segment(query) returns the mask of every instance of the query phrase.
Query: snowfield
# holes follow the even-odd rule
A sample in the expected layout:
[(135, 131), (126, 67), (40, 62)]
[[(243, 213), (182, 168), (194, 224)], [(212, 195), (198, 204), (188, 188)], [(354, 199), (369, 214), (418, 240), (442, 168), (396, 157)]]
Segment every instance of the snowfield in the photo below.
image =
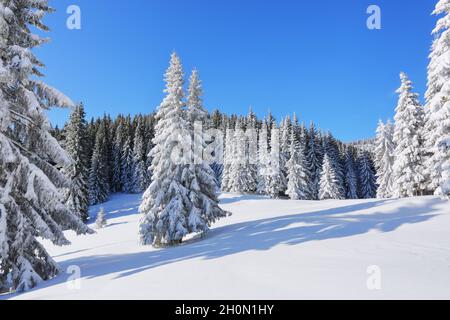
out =
[[(60, 248), (45, 242), (46, 247), (64, 271), (57, 278), (41, 284), (31, 292), (15, 295), (3, 295), (3, 299), (277, 299), (450, 299), (450, 202), (432, 197), (391, 200), (304, 201), (270, 200), (263, 197), (224, 194), (221, 198), (221, 206), (234, 215), (218, 222), (204, 239), (192, 239), (178, 247), (159, 250), (138, 245), (138, 225), (140, 217), (137, 212), (141, 195), (114, 195), (104, 206), (109, 225), (93, 235), (76, 237), (71, 231), (67, 233), (73, 245)], [(380, 270), (381, 290), (368, 290), (367, 281), (377, 276), (367, 271)], [(73, 272), (78, 266), (81, 273), (80, 288), (67, 280), (72, 275), (64, 273), (68, 269)], [(91, 208), (92, 217), (98, 212), (99, 206)]]

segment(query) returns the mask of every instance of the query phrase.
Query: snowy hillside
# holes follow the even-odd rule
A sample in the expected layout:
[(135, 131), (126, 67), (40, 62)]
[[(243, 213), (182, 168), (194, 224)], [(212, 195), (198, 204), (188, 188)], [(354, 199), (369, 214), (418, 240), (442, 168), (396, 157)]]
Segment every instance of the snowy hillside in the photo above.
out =
[[(39, 285), (36, 289), (21, 295), (1, 296), (2, 299), (252, 299), (326, 299), (445, 298), (450, 299), (450, 203), (433, 197), (398, 200), (367, 200), (323, 201), (319, 202), (272, 200), (259, 197), (226, 194), (221, 197), (222, 207), (232, 212), (233, 216), (220, 221), (202, 241), (192, 240), (180, 246), (166, 249), (139, 246), (137, 236), (139, 195), (115, 195), (104, 206), (109, 225), (94, 235), (76, 237), (71, 231), (67, 234), (73, 245), (61, 248), (54, 247), (46, 242), (45, 246), (64, 271), (73, 265), (81, 267), (81, 286), (80, 290), (67, 287), (66, 279), (70, 276), (63, 273), (55, 279)], [(369, 290), (367, 286), (369, 275), (367, 271), (369, 266), (378, 266), (381, 271), (381, 290)], [(93, 207), (90, 214), (94, 216), (100, 207)]]

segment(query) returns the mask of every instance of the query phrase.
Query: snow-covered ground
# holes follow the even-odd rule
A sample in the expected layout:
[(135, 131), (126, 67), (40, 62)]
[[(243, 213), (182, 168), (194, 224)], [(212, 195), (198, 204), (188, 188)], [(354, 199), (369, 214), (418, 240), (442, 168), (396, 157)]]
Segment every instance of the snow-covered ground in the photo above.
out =
[[(0, 298), (27, 299), (407, 299), (413, 298), (434, 299), (450, 299), (450, 203), (433, 197), (398, 200), (362, 200), (310, 202), (304, 201), (271, 200), (260, 197), (242, 196), (226, 194), (222, 196), (222, 206), (233, 213), (231, 217), (221, 220), (204, 239), (190, 241), (178, 247), (158, 250), (137, 245), (139, 195), (115, 195), (104, 205), (109, 225), (94, 235), (77, 237), (68, 233), (73, 245), (60, 248), (44, 243), (63, 271), (81, 269), (80, 289), (66, 281), (71, 275), (65, 273), (25, 294), (4, 296)], [(381, 290), (369, 290), (367, 284), (369, 278), (376, 281), (376, 271), (380, 271)], [(92, 214), (98, 211), (98, 207), (92, 207)]]

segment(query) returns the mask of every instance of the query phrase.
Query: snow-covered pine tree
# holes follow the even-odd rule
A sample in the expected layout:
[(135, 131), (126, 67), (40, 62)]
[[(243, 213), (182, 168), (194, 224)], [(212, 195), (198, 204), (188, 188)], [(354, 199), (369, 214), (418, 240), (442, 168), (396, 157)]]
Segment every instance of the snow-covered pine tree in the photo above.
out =
[(112, 189), (111, 188), (113, 181), (114, 172), (113, 174), (113, 153), (112, 155), (113, 150), (112, 143), (113, 145), (114, 129), (113, 122), (110, 115), (104, 115), (103, 119), (101, 120), (104, 122), (105, 126), (105, 130), (106, 134), (105, 139), (105, 156), (107, 175), (107, 180), (109, 188), (108, 192), (111, 193)]
[(269, 170), (270, 162), (268, 144), (268, 125), (264, 122), (259, 133), (258, 148), (258, 164), (257, 187), (257, 194), (266, 194), (267, 190), (267, 187), (269, 179)]
[(358, 187), (357, 170), (355, 166), (355, 161), (352, 150), (349, 147), (345, 153), (345, 187), (346, 191), (345, 196), (348, 199), (358, 199)]
[(88, 167), (88, 139), (87, 134), (84, 107), (82, 103), (81, 105), (76, 106), (71, 114), (69, 122), (65, 129), (65, 134), (66, 138), (65, 143), (65, 149), (75, 162), (67, 168), (67, 174), (71, 179), (71, 184), (68, 191), (66, 204), (72, 212), (85, 222), (89, 219), (89, 215), (88, 211), (89, 205), (89, 191), (88, 180), (89, 176)]
[(412, 84), (405, 73), (400, 73), (401, 86), (397, 91), (399, 94), (399, 101), (396, 109), (394, 133), (395, 157), (393, 168), (393, 179), (394, 183), (393, 190), (394, 197), (410, 197), (423, 194), (422, 186), (425, 180), (424, 173), (422, 149), (423, 143), (422, 131), (424, 124), (424, 111), (418, 99), (418, 95), (412, 92)]
[(122, 148), (122, 158), (121, 162), (122, 166), (121, 172), (122, 176), (121, 179), (123, 187), (123, 192), (128, 193), (133, 193), (135, 184), (135, 179), (134, 181), (135, 176), (134, 172), (135, 170), (135, 166), (133, 156), (133, 139), (132, 134), (131, 121), (130, 117), (127, 117), (126, 123), (125, 137), (125, 141)]
[[(209, 135), (207, 145), (214, 144), (215, 149), (209, 153), (214, 157), (212, 160), (210, 165), (215, 177), (217, 185), (217, 190), (220, 191), (221, 187), (223, 168), (223, 151), (224, 143), (225, 131), (222, 131), (222, 123), (223, 117), (221, 112), (216, 109), (210, 114), (208, 114), (208, 118), (206, 130), (215, 130), (217, 133)], [(222, 144), (219, 144), (221, 140)]]
[(375, 165), (377, 169), (377, 183), (378, 187), (377, 194), (377, 198), (391, 198), (393, 195), (394, 178), (393, 174), (394, 156), (395, 145), (393, 141), (394, 127), (389, 120), (385, 125), (380, 119), (377, 130), (375, 153)]
[[(300, 139), (301, 129), (301, 126), (299, 122), (297, 114), (294, 111), (292, 121), (292, 129), (296, 138), (299, 139)], [(300, 144), (302, 142), (299, 140), (298, 140)]]
[[(268, 132), (272, 133), (272, 129), (277, 129), (277, 122), (275, 118), (272, 114), (270, 110), (269, 110), (267, 115), (265, 121), (268, 127)], [(271, 134), (270, 134), (268, 138), (270, 143)]]
[(311, 164), (308, 159), (309, 152), (309, 148), (308, 131), (305, 125), (302, 122), (302, 124), (298, 126), (298, 131), (297, 136), (299, 137), (298, 139), (300, 146), (304, 151), (305, 157), (306, 170), (305, 171), (307, 175), (307, 200), (314, 200), (312, 186), (313, 185), (312, 181)]
[(339, 180), (336, 174), (335, 166), (333, 165), (331, 157), (328, 156), (328, 154), (325, 154), (323, 162), (322, 171), (320, 179), (319, 188), (319, 200), (342, 199), (342, 195), (339, 186)]
[(214, 174), (210, 166), (205, 160), (205, 156), (203, 153), (206, 148), (207, 144), (204, 137), (204, 132), (203, 128), (208, 120), (208, 112), (203, 108), (202, 95), (203, 94), (201, 81), (197, 69), (191, 73), (188, 91), (187, 116), (189, 120), (189, 128), (193, 144), (191, 160), (184, 170), (182, 176), (182, 180), (185, 186), (188, 190), (189, 206), (189, 212), (187, 213), (188, 229), (190, 233), (204, 233), (208, 231), (212, 223), (228, 214), (219, 207), (219, 201), (216, 194), (217, 184)]
[(249, 192), (254, 193), (257, 191), (258, 181), (258, 135), (257, 128), (258, 126), (256, 114), (250, 109), (249, 113), (247, 116), (247, 126), (245, 134), (246, 134), (247, 142), (246, 150), (248, 162), (247, 164), (248, 168), (248, 188)]
[(90, 204), (94, 205), (96, 204), (105, 202), (108, 199), (110, 187), (108, 181), (107, 152), (106, 133), (106, 129), (105, 124), (103, 121), (97, 131), (95, 145), (91, 161), (89, 176), (89, 186)]
[(293, 200), (307, 200), (309, 192), (308, 187), (309, 179), (306, 158), (304, 150), (297, 137), (294, 130), (292, 130), (290, 139), (291, 143), (290, 150), (290, 158), (287, 163), (286, 166), (288, 174), (287, 177), (288, 181), (286, 194)]
[(153, 174), (151, 170), (152, 157), (150, 154), (154, 146), (153, 141), (155, 134), (155, 127), (156, 123), (155, 116), (156, 115), (153, 114), (145, 116), (145, 137), (144, 142), (145, 146), (146, 164), (146, 169), (148, 180), (147, 185), (149, 186), (152, 180), (152, 176)]
[[(210, 117), (210, 124), (211, 128), (221, 132), (220, 137), (214, 136), (213, 139), (214, 142), (217, 142), (219, 138), (222, 140), (222, 145), (217, 144), (217, 147), (223, 148), (224, 143), (223, 139), (225, 136), (225, 130), (222, 130), (224, 117), (219, 110), (214, 110)], [(222, 183), (223, 169), (223, 150), (222, 148), (221, 154), (214, 152), (215, 159), (213, 163), (211, 163), (211, 169), (213, 170), (215, 179), (216, 179), (217, 185), (218, 190), (221, 190)]]
[(224, 154), (224, 160), (222, 178), (221, 190), (224, 192), (230, 192), (232, 188), (231, 180), (232, 166), (233, 161), (234, 157), (234, 147), (235, 143), (234, 134), (234, 129), (231, 128), (231, 124), (229, 122), (228, 126), (230, 126), (226, 131), (225, 143)]
[(266, 194), (273, 198), (279, 198), (282, 191), (283, 191), (284, 179), (281, 169), (280, 164), (280, 148), (279, 135), (280, 133), (278, 128), (274, 127), (271, 131), (271, 135), (270, 144), (271, 147), (269, 157), (269, 165), (268, 180), (266, 186)]
[(346, 190), (345, 189), (345, 176), (344, 171), (342, 167), (342, 162), (338, 142), (329, 131), (323, 138), (323, 150), (329, 157), (338, 181), (338, 187), (341, 193), (341, 197), (345, 197)]
[(122, 173), (122, 153), (125, 142), (125, 120), (123, 116), (119, 115), (116, 122), (116, 126), (115, 135), (113, 139), (112, 149), (113, 165), (113, 180), (111, 188), (111, 192), (120, 192), (123, 190)]
[(189, 197), (189, 190), (182, 184), (182, 174), (186, 164), (174, 156), (185, 156), (182, 152), (184, 147), (191, 145), (191, 138), (188, 123), (184, 117), (183, 86), (183, 73), (181, 61), (174, 52), (171, 56), (170, 65), (165, 75), (166, 87), (164, 91), (166, 96), (158, 109), (156, 116), (158, 122), (155, 129), (154, 147), (151, 152), (152, 162), (151, 169), (153, 173), (153, 180), (149, 187), (144, 194), (139, 212), (143, 215), (139, 229), (140, 241), (143, 245), (161, 246), (179, 244), (185, 235), (189, 234), (189, 223), (187, 218), (191, 208)]
[(43, 280), (47, 280), (55, 276), (59, 271), (58, 267), (37, 238), (47, 239), (56, 245), (66, 245), (70, 242), (65, 238), (63, 230), (72, 229), (79, 234), (92, 232), (81, 220), (66, 207), (60, 189), (70, 186), (70, 180), (57, 169), (72, 165), (73, 161), (50, 133), (51, 127), (44, 111), (54, 106), (75, 107), (71, 101), (55, 89), (36, 79), (42, 75), (37, 68), (44, 66), (32, 52), (33, 47), (39, 46), (48, 41), (31, 32), (32, 26), (45, 31), (49, 29), (41, 22), (45, 14), (52, 11), (45, 0), (38, 1), (28, 0), (11, 0), (0, 2), (0, 162), (0, 293), (11, 291), (22, 291), (30, 289)]
[(280, 167), (282, 175), (282, 179), (281, 192), (285, 193), (287, 186), (287, 169), (286, 164), (290, 157), (290, 152), (292, 124), (291, 120), (289, 115), (280, 123)]
[(437, 23), (436, 28), (432, 31), (435, 38), (432, 47), (428, 69), (428, 88), (426, 94), (426, 128), (425, 139), (426, 143), (425, 147), (428, 154), (425, 166), (428, 185), (428, 189), (440, 195), (450, 195), (450, 89), (450, 67), (448, 55), (450, 48), (450, 0), (439, 0), (433, 13), (434, 15), (441, 16)]
[(149, 185), (149, 179), (147, 167), (146, 162), (146, 152), (144, 138), (145, 140), (145, 126), (143, 118), (140, 114), (137, 118), (137, 126), (135, 131), (133, 153), (133, 161), (134, 167), (133, 176), (134, 174), (133, 180), (134, 184), (132, 190), (133, 192), (138, 193), (145, 191)]
[(372, 160), (368, 151), (362, 151), (361, 155), (360, 155), (358, 160), (359, 166), (359, 171), (358, 169), (359, 175), (359, 197), (364, 199), (368, 199), (375, 198), (377, 193), (376, 176)]
[(105, 214), (104, 208), (102, 206), (97, 214), (95, 222), (95, 225), (97, 229), (101, 229), (107, 226), (107, 220)]
[(251, 172), (249, 168), (249, 161), (247, 152), (248, 146), (248, 141), (247, 137), (243, 128), (243, 120), (239, 118), (236, 124), (234, 132), (234, 137), (235, 143), (233, 147), (233, 158), (231, 166), (230, 181), (231, 191), (235, 193), (248, 193), (252, 192), (253, 185)]
[(97, 128), (94, 118), (91, 118), (91, 121), (87, 124), (87, 128), (88, 146), (87, 160), (88, 164), (88, 173), (90, 170), (91, 161), (95, 145), (95, 143)]
[(323, 159), (323, 155), (320, 144), (320, 138), (318, 133), (313, 123), (312, 122), (308, 134), (307, 161), (309, 165), (309, 169), (311, 176), (310, 184), (311, 196), (311, 200), (317, 200), (319, 197), (319, 187), (320, 177)]

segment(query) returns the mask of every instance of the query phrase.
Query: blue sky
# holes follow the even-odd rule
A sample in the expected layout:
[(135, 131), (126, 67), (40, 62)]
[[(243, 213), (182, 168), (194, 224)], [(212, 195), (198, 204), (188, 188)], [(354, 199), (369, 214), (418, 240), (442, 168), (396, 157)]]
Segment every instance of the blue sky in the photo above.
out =
[[(399, 71), (407, 72), (422, 97), (426, 87), (427, 58), (432, 41), (431, 32), (437, 19), (430, 15), (437, 1), (433, 0), (333, 0), (311, 1), (289, 0), (140, 0), (119, 1), (100, 0), (49, 0), (57, 12), (44, 18), (52, 30), (49, 35), (52, 42), (38, 49), (37, 53), (47, 66), (45, 70), (46, 82), (64, 92), (74, 100), (84, 102), (88, 117), (109, 113), (114, 116), (119, 113), (148, 113), (158, 106), (163, 96), (163, 74), (167, 66), (170, 53), (174, 50), (180, 55), (187, 74), (194, 68), (198, 68), (204, 84), (205, 104), (210, 110), (217, 108), (228, 113), (245, 114), (250, 106), (262, 117), (270, 109), (278, 119), (295, 111), (303, 122), (315, 121), (323, 130), (331, 130), (337, 137), (346, 141), (373, 136), (378, 119), (392, 118), (397, 99), (395, 91), (399, 84)], [(377, 4), (382, 9), (382, 30), (370, 30), (366, 28), (367, 6)], [(67, 6), (77, 4), (82, 11), (82, 30), (70, 30), (66, 28)], [(67, 118), (67, 111), (51, 111), (50, 115), (52, 122), (62, 124)]]

